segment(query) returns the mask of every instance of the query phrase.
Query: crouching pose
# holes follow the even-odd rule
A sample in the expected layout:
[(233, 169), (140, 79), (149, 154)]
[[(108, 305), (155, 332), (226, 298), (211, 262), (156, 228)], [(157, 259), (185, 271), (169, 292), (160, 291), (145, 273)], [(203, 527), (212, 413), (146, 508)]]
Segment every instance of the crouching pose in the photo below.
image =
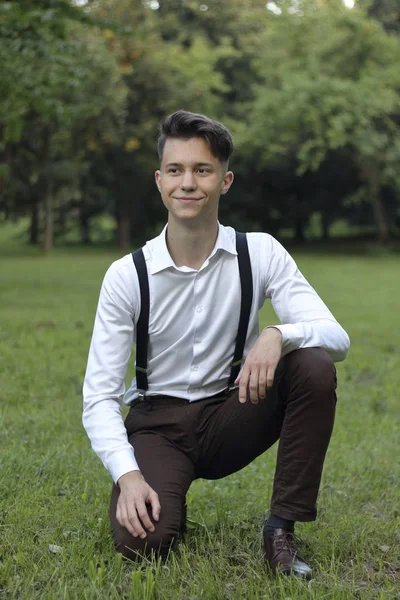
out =
[[(193, 479), (221, 479), (245, 467), (279, 440), (279, 445), (269, 517), (263, 529), (264, 555), (272, 571), (309, 578), (312, 570), (296, 550), (293, 533), (295, 521), (313, 521), (316, 517), (316, 503), (324, 461), (333, 426), (336, 400), (335, 362), (345, 359), (349, 345), (348, 336), (297, 268), (292, 258), (274, 238), (264, 233), (241, 234), (217, 221), (220, 196), (227, 193), (234, 179), (228, 165), (233, 146), (231, 134), (223, 125), (201, 115), (178, 111), (164, 119), (158, 143), (160, 167), (154, 176), (169, 219), (161, 234), (137, 251), (113, 263), (106, 274), (101, 289), (85, 379), (83, 422), (93, 447), (113, 478), (110, 513), (112, 532), (117, 551), (131, 559), (154, 552), (165, 556), (181, 536), (185, 527), (185, 496)], [(124, 424), (120, 410), (127, 364), (136, 343), (136, 376), (124, 398), (130, 409)], [(268, 298), (281, 322), (259, 331), (258, 312)]]

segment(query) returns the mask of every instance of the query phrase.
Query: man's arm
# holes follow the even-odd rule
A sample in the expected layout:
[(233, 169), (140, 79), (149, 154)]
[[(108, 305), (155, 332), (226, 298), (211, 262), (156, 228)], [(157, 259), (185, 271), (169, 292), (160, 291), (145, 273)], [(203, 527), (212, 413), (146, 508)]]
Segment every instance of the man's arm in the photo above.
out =
[(120, 273), (121, 267), (118, 260), (107, 271), (101, 288), (92, 337), (83, 388), (83, 423), (95, 452), (99, 457), (115, 482), (126, 472), (138, 469), (132, 446), (129, 444), (121, 413), (121, 397), (125, 391), (124, 379), (132, 350), (134, 335), (134, 315), (137, 308), (129, 297), (124, 280)]
[(335, 319), (325, 304), (299, 271), (295, 262), (285, 249), (272, 236), (266, 236), (260, 246), (261, 250), (260, 262), (261, 272), (265, 274), (264, 289), (266, 298), (270, 298), (274, 309), (282, 324), (264, 329), (246, 358), (245, 362), (235, 383), (239, 385), (239, 400), (245, 403), (248, 389), (252, 402), (258, 402), (258, 398), (264, 398), (266, 390), (272, 386), (276, 368), (281, 356), (299, 348), (316, 347), (324, 348), (336, 362), (346, 358), (350, 343), (348, 335)]
[(271, 327), (263, 330), (248, 354), (240, 372), (234, 383), (239, 386), (239, 401), (244, 404), (247, 399), (247, 391), (249, 391), (250, 401), (256, 405), (260, 399), (264, 399), (266, 395), (266, 391), (272, 387), (276, 368), (281, 357), (282, 351), (282, 334), (278, 329)]
[(160, 510), (158, 496), (146, 482), (140, 472), (135, 458), (133, 449), (128, 440), (120, 409), (121, 397), (125, 390), (124, 380), (134, 340), (134, 316), (140, 309), (139, 294), (134, 294), (138, 287), (136, 271), (131, 265), (124, 265), (124, 258), (112, 265), (106, 274), (101, 289), (89, 354), (83, 390), (83, 424), (91, 441), (92, 447), (121, 489), (117, 507), (117, 520), (135, 536), (146, 537), (145, 528), (154, 532), (154, 527), (148, 516), (146, 504), (151, 504), (153, 520), (158, 521)]
[[(265, 296), (271, 299), (272, 304), (280, 323), (274, 326), (282, 333), (282, 354), (285, 355), (294, 350), (301, 348), (317, 347), (324, 348), (331, 356), (336, 363), (346, 358), (350, 344), (349, 337), (317, 293), (300, 272), (294, 260), (278, 241), (270, 237), (271, 249), (271, 260), (265, 284)], [(337, 285), (336, 281), (333, 285)]]

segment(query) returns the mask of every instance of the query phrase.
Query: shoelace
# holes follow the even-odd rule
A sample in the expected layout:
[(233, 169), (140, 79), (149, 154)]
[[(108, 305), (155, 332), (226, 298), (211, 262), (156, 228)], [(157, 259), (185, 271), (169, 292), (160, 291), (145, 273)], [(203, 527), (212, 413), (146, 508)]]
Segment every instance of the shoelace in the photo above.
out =
[(292, 552), (296, 552), (296, 550), (294, 538), (293, 534), (289, 533), (288, 533), (284, 535), (274, 536), (274, 541), (275, 545), (281, 549), (287, 548), (288, 550)]
[(274, 537), (274, 545), (276, 550), (274, 558), (276, 558), (282, 551), (286, 550), (295, 558), (302, 560), (298, 553), (295, 543), (295, 539), (293, 534), (287, 532), (287, 534)]

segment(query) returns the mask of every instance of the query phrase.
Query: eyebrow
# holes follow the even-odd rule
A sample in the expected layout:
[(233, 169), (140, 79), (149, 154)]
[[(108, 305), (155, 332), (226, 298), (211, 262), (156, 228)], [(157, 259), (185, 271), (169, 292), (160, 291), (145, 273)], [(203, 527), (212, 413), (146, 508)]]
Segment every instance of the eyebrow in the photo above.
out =
[[(206, 166), (209, 167), (213, 167), (213, 165), (212, 163), (204, 162), (199, 162), (194, 164), (195, 167), (202, 167)], [(181, 163), (176, 162), (166, 163), (166, 167), (172, 167), (183, 166), (183, 164)]]

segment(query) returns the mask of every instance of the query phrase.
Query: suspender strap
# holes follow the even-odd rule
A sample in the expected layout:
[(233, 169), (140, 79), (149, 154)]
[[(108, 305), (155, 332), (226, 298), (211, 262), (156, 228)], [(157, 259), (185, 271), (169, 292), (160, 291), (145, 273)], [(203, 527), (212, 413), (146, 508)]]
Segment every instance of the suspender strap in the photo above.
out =
[(238, 262), (241, 286), (241, 303), (239, 325), (236, 340), (236, 345), (228, 385), (232, 386), (240, 371), (247, 334), (249, 320), (253, 297), (253, 286), (251, 266), (246, 234), (244, 233), (236, 232), (236, 247), (238, 255)]
[(136, 346), (136, 375), (137, 389), (142, 393), (146, 392), (148, 388), (147, 367), (148, 341), (149, 306), (150, 302), (148, 278), (147, 270), (142, 248), (140, 248), (131, 254), (137, 271), (140, 286), (141, 308), (140, 314), (137, 325)]
[[(253, 287), (251, 266), (246, 234), (236, 231), (236, 245), (241, 286), (241, 303), (239, 324), (234, 355), (228, 385), (232, 386), (240, 371), (247, 334), (249, 320), (253, 297)], [(141, 302), (141, 310), (137, 325), (136, 348), (136, 375), (137, 389), (143, 394), (148, 390), (147, 366), (149, 310), (150, 300), (148, 278), (146, 265), (142, 249), (138, 248), (132, 255), (139, 279)]]

